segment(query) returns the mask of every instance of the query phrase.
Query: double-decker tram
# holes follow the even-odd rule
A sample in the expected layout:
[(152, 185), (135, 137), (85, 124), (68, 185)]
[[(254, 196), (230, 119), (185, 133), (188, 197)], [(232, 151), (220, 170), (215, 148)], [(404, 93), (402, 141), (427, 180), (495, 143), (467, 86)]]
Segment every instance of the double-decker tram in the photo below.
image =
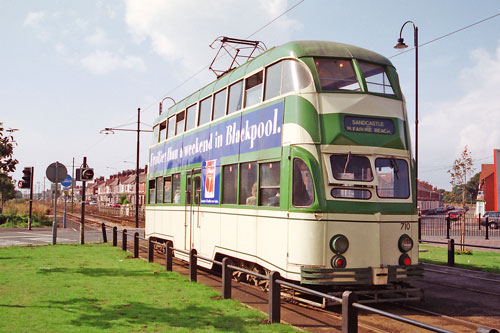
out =
[[(349, 45), (323, 41), (296, 41), (273, 48), (241, 65), (171, 107), (155, 121), (149, 160), (146, 215), (146, 236), (161, 241), (172, 240), (175, 248), (187, 250), (195, 248), (200, 256), (211, 258), (231, 257), (233, 261), (261, 272), (277, 271), (286, 279), (337, 291), (344, 287), (376, 290), (406, 288), (408, 281), (422, 275), (423, 269), (418, 263), (418, 217), (416, 207), (416, 188), (406, 109), (396, 70), (388, 59), (372, 51)], [(199, 261), (199, 265), (210, 267), (211, 263)]]

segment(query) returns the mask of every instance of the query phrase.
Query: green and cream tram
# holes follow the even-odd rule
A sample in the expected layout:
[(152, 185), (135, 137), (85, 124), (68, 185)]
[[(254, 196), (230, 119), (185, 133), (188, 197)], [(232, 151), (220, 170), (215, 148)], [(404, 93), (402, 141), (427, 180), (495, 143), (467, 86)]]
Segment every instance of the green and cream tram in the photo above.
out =
[[(224, 256), (265, 271), (278, 271), (284, 278), (307, 284), (336, 285), (390, 285), (416, 278), (423, 273), (418, 258), (416, 192), (405, 103), (395, 68), (387, 58), (368, 50), (345, 44), (321, 41), (296, 41), (273, 48), (231, 71), (173, 106), (158, 118), (154, 126), (153, 143), (150, 149), (146, 214), (146, 236), (159, 240), (172, 240), (175, 248), (187, 250), (194, 248), (204, 257), (217, 258)], [(210, 265), (199, 260), (200, 265)]]

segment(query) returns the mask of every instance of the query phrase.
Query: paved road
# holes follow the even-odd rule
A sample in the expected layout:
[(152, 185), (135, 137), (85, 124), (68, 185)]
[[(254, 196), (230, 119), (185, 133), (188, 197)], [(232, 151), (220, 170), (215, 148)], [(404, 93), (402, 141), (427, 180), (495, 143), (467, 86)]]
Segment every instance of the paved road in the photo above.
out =
[[(0, 229), (0, 247), (11, 246), (36, 245), (43, 245), (52, 244), (52, 228), (34, 228), (30, 231), (25, 228), (21, 229), (17, 229)], [(58, 243), (75, 244), (80, 243), (80, 233), (79, 229), (73, 228), (58, 228), (56, 242)], [(102, 242), (102, 232), (95, 230), (85, 231), (85, 242)]]

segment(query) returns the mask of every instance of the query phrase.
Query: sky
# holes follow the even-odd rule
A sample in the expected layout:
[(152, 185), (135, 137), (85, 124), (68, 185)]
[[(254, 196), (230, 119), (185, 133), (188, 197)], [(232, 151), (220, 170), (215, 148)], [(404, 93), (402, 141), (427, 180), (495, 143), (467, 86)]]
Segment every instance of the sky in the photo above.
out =
[[(415, 50), (401, 53), (393, 48), (406, 21), (413, 20), (419, 31), (418, 93), (419, 133), (419, 178), (439, 188), (451, 189), (448, 170), (467, 144), (474, 160), (475, 172), (479, 172), (483, 163), (493, 163), (493, 149), (500, 147), (500, 15), (433, 42), (428, 42), (500, 13), (500, 2), (496, 0), (467, 1), (463, 0), (380, 1), (296, 0), (46, 0), (0, 0), (0, 120), (7, 129), (18, 129), (13, 133), (17, 144), (14, 155), (20, 162), (13, 178), (20, 180), (24, 166), (35, 166), (35, 192), (50, 187), (48, 180), (44, 180), (46, 168), (55, 161), (63, 163), (71, 174), (72, 166), (79, 167), (85, 157), (97, 176), (107, 176), (125, 169), (135, 169), (136, 151), (136, 132), (118, 131), (108, 135), (100, 133), (105, 127), (135, 129), (139, 107), (143, 130), (149, 130), (158, 114), (158, 103), (167, 96), (179, 101), (216, 78), (207, 68), (217, 52), (208, 46), (219, 36), (263, 41), (268, 48), (294, 40), (325, 40), (351, 44), (377, 52), (389, 58), (397, 69), (407, 104), (411, 135), (414, 143), (415, 113)], [(147, 163), (151, 134), (144, 131), (141, 135), (140, 160), (141, 167)], [(407, 23), (402, 35), (408, 45), (414, 45), (413, 25)], [(166, 99), (164, 108), (171, 106)]]

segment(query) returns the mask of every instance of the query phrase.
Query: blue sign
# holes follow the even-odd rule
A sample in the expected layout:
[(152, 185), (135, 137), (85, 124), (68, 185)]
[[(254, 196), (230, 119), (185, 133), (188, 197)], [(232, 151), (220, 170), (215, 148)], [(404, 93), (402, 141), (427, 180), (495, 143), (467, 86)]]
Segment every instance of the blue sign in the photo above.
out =
[(161, 172), (170, 169), (202, 162), (202, 204), (219, 204), (219, 194), (220, 158), (222, 157), (258, 151), (281, 146), (282, 140), (283, 110), (283, 101), (279, 103), (228, 119), (217, 124), (210, 125), (205, 129), (191, 134), (187, 134), (172, 141), (162, 144), (150, 149), (149, 169), (151, 173)]
[(61, 183), (62, 186), (67, 187), (72, 185), (72, 177), (69, 175), (66, 176), (66, 177)]

